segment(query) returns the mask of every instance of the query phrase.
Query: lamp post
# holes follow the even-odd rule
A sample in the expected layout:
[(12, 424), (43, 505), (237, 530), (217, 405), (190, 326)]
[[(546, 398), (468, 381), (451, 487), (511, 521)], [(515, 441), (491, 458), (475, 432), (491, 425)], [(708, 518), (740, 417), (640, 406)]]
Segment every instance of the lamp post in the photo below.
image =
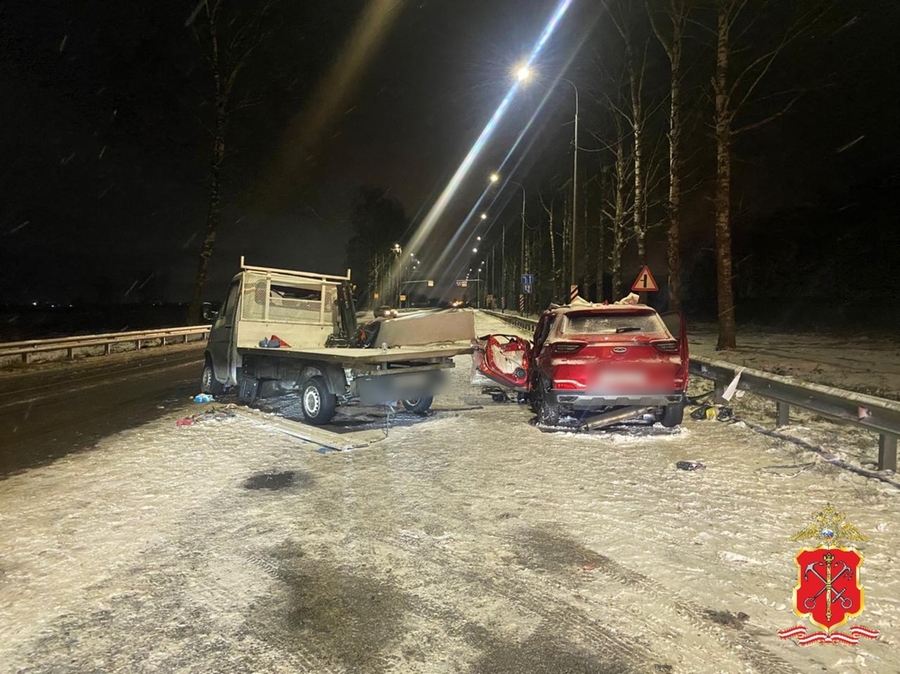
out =
[(396, 242), (391, 248), (391, 252), (395, 255), (395, 263), (392, 267), (392, 274), (394, 283), (391, 284), (395, 286), (395, 293), (392, 293), (392, 296), (395, 295), (399, 306), (400, 283), (400, 276), (401, 270), (397, 263), (400, 259), (402, 252), (401, 246)]
[(573, 160), (572, 234), (571, 247), (571, 257), (570, 286), (574, 286), (576, 277), (576, 240), (577, 224), (578, 168), (578, 135), (579, 113), (579, 95), (577, 87), (570, 79), (560, 77), (559, 79), (568, 83), (572, 86), (575, 93), (575, 115), (574, 119)]

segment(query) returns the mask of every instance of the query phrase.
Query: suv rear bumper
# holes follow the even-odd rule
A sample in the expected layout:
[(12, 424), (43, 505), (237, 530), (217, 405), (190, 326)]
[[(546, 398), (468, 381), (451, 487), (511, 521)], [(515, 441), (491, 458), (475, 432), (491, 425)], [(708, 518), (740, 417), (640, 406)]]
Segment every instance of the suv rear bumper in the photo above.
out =
[(583, 410), (587, 410), (613, 406), (637, 406), (648, 407), (665, 406), (682, 403), (686, 397), (681, 392), (664, 393), (609, 394), (605, 393), (590, 393), (567, 390), (550, 390), (548, 394), (548, 402)]

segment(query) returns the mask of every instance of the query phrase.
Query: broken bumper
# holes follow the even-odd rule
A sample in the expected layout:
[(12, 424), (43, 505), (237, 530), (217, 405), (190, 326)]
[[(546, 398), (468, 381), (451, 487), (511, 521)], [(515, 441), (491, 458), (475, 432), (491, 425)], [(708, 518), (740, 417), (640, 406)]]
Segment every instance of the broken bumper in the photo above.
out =
[(549, 403), (570, 407), (574, 409), (587, 410), (609, 407), (630, 406), (653, 407), (662, 407), (674, 404), (681, 404), (684, 400), (684, 394), (680, 392), (666, 393), (642, 393), (628, 394), (590, 393), (559, 389), (549, 391)]

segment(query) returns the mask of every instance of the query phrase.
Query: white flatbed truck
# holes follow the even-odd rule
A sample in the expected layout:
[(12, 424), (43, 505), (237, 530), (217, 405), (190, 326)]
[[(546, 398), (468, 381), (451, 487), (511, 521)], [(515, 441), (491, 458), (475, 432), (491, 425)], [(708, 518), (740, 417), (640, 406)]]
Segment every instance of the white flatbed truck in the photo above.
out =
[[(442, 312), (381, 320), (359, 329), (351, 290), (349, 269), (345, 277), (246, 265), (241, 256), (241, 271), (233, 277), (221, 309), (213, 312), (211, 305), (204, 305), (204, 317), (212, 322), (201, 381), (201, 391), (216, 395), (237, 386), (239, 400), (250, 403), (263, 396), (299, 390), (305, 420), (315, 426), (330, 423), (338, 406), (357, 401), (366, 406), (400, 401), (409, 411), (424, 412), (431, 406), (434, 395), (446, 377), (446, 370), (454, 367), (453, 356), (473, 352), (474, 318), (472, 312)], [(395, 323), (381, 332), (379, 328), (388, 323)], [(388, 342), (377, 339), (380, 331)]]

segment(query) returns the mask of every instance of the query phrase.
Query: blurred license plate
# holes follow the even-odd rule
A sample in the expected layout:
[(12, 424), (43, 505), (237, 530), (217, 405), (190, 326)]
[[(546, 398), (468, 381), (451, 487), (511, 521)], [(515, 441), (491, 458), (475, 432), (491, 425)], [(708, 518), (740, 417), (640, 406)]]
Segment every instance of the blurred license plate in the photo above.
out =
[(600, 387), (607, 388), (623, 386), (640, 386), (646, 384), (646, 377), (643, 372), (635, 370), (615, 370), (611, 371), (600, 372), (597, 378), (597, 382)]

